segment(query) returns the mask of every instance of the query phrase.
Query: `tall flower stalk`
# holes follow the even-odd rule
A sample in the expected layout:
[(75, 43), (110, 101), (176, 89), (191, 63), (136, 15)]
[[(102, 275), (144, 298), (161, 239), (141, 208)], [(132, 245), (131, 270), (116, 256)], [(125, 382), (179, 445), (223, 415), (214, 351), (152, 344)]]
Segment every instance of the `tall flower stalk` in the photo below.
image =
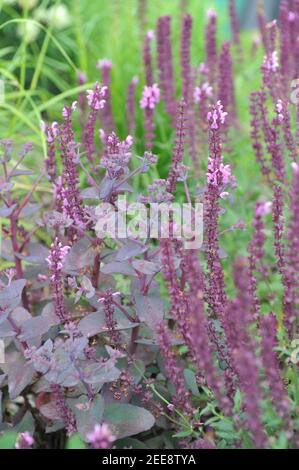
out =
[(112, 104), (112, 99), (110, 91), (111, 85), (111, 78), (112, 62), (106, 59), (98, 60), (97, 67), (101, 72), (103, 86), (106, 87), (105, 92), (105, 106), (99, 109), (100, 119), (102, 123), (102, 127), (108, 132), (112, 132), (115, 127), (113, 115)]
[(96, 150), (94, 142), (95, 128), (96, 123), (99, 110), (104, 108), (106, 102), (105, 98), (107, 91), (107, 87), (102, 87), (97, 82), (94, 88), (87, 91), (87, 99), (89, 107), (89, 112), (86, 125), (84, 131), (83, 139), (86, 150), (87, 158), (89, 162), (93, 164)]
[(171, 17), (167, 16), (162, 16), (158, 19), (157, 26), (157, 56), (159, 76), (159, 86), (161, 90), (162, 97), (165, 102), (166, 111), (170, 116), (172, 120), (174, 119), (176, 110), (175, 97), (175, 91), (172, 53), (171, 32)]
[(145, 124), (145, 137), (146, 141), (145, 145), (147, 150), (151, 150), (152, 149), (154, 134), (154, 111), (156, 106), (160, 100), (160, 90), (156, 83), (152, 86), (145, 86), (143, 91), (142, 98), (140, 101), (140, 107), (144, 110)]
[(64, 296), (64, 276), (62, 271), (63, 267), (63, 263), (66, 256), (70, 249), (69, 245), (63, 246), (57, 236), (51, 246), (50, 253), (46, 260), (48, 264), (50, 271), (50, 283), (52, 288), (55, 314), (62, 323), (69, 321), (70, 317), (65, 305)]

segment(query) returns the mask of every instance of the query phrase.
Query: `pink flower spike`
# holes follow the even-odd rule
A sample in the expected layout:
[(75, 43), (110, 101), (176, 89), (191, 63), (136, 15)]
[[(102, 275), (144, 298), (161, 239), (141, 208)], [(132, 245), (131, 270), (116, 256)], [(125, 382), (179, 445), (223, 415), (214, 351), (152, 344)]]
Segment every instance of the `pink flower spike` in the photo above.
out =
[(278, 70), (279, 66), (278, 54), (276, 50), (272, 52), (272, 53), (265, 56), (264, 59), (263, 67), (268, 71), (272, 72), (276, 72)]
[(288, 17), (288, 21), (290, 22), (294, 22), (296, 18), (296, 14), (294, 12), (290, 11), (289, 10)]
[(207, 75), (209, 72), (209, 68), (205, 63), (201, 63), (198, 68), (198, 72), (203, 75)]
[(295, 162), (292, 162), (291, 165), (292, 169), (294, 173), (299, 174), (299, 164)]
[(110, 430), (107, 424), (103, 423), (104, 424), (96, 424), (92, 432), (88, 433), (86, 437), (92, 448), (97, 449), (105, 449), (109, 448), (116, 438), (113, 435)]
[(102, 59), (98, 61), (96, 67), (100, 70), (105, 69), (103, 68), (110, 69), (112, 68), (112, 62), (110, 60), (106, 59)]
[(266, 201), (268, 202), (262, 202), (257, 204), (256, 211), (256, 216), (258, 217), (262, 217), (271, 213), (272, 207), (272, 202), (270, 201)]
[(150, 40), (154, 40), (155, 38), (155, 34), (153, 30), (148, 30), (146, 34), (148, 39)]
[(30, 449), (32, 448), (34, 444), (34, 440), (30, 433), (28, 432), (24, 432), (19, 434), (16, 442), (15, 447), (17, 449)]
[(208, 19), (212, 19), (217, 18), (217, 14), (215, 10), (211, 9), (208, 9), (206, 15)]
[(91, 109), (96, 110), (103, 109), (105, 105), (106, 101), (105, 100), (106, 92), (108, 88), (105, 86), (101, 87), (98, 82), (93, 89), (91, 89), (87, 90), (87, 99), (88, 103), (91, 108)]
[(224, 124), (225, 122), (226, 117), (229, 113), (223, 111), (223, 105), (222, 105), (220, 100), (218, 100), (216, 104), (211, 107), (212, 110), (209, 112), (207, 118), (210, 124), (211, 129), (218, 129), (220, 126), (220, 124)]
[(145, 86), (143, 92), (142, 97), (140, 101), (140, 105), (141, 109), (154, 109), (157, 104), (159, 103), (160, 99), (160, 90), (157, 84), (153, 84), (152, 86)]

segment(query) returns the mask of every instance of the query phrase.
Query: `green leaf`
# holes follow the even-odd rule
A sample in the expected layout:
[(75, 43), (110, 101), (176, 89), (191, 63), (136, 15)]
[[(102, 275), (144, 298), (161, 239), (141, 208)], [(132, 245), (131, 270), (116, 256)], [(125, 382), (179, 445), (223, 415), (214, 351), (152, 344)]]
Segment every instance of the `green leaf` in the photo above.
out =
[(178, 433), (173, 435), (174, 438), (184, 438), (190, 436), (193, 432), (193, 431), (191, 428), (190, 430), (184, 431), (182, 431)]
[(0, 449), (11, 449), (15, 448), (15, 444), (17, 436), (17, 433), (13, 432), (5, 432), (0, 438)]
[(143, 443), (137, 439), (131, 438), (124, 438), (126, 439), (121, 439), (116, 442), (115, 444), (116, 448), (121, 449), (127, 448), (138, 449), (148, 449), (148, 447)]
[(198, 386), (196, 381), (196, 377), (195, 373), (192, 370), (186, 369), (185, 368), (184, 373), (185, 383), (187, 388), (191, 391), (193, 395), (198, 396), (199, 396), (199, 391)]
[(85, 449), (87, 448), (83, 441), (82, 440), (79, 434), (73, 434), (68, 440), (66, 446), (67, 449)]
[(242, 396), (240, 390), (238, 389), (235, 394), (234, 399), (234, 410), (236, 413), (240, 412), (241, 408), (242, 400)]

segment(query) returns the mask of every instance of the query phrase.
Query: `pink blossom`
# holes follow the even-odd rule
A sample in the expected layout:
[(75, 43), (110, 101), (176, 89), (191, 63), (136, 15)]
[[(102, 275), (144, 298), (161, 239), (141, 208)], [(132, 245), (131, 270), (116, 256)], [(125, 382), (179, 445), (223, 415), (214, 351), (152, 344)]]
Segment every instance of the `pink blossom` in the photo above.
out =
[(299, 164), (295, 162), (292, 162), (291, 164), (292, 170), (295, 172), (293, 173), (299, 174)]
[(104, 424), (96, 424), (92, 432), (88, 433), (86, 437), (87, 437), (87, 441), (91, 444), (92, 448), (97, 449), (105, 449), (109, 448), (112, 443), (116, 439), (111, 432), (107, 424), (103, 423)]
[(195, 87), (193, 95), (195, 104), (196, 103), (200, 103), (201, 99), (205, 97), (210, 97), (212, 96), (213, 88), (206, 82), (202, 86), (198, 87), (199, 86)]
[(157, 104), (159, 103), (160, 99), (160, 90), (157, 84), (153, 84), (152, 86), (145, 86), (143, 91), (142, 98), (140, 101), (140, 107), (143, 109), (154, 109)]
[(44, 121), (41, 121), (41, 129), (42, 131), (45, 135), (49, 144), (53, 143), (58, 134), (58, 124), (55, 120), (52, 124), (48, 125), (45, 124)]
[[(215, 161), (213, 158), (209, 158), (207, 178), (209, 184), (211, 184), (217, 187), (220, 183), (220, 185), (225, 186), (229, 184), (233, 184), (235, 183), (235, 179), (231, 172), (231, 166), (228, 164), (224, 165), (223, 163), (220, 163), (219, 168), (216, 167)], [(226, 198), (226, 193), (220, 193), (225, 196)], [(220, 158), (223, 159), (223, 157)]]
[(106, 94), (107, 88), (106, 86), (101, 87), (98, 82), (93, 90), (91, 89), (87, 90), (87, 100), (90, 107), (94, 110), (96, 110), (103, 109), (106, 102), (104, 98)]
[(276, 106), (275, 107), (277, 115), (277, 117), (280, 123), (281, 122), (284, 120), (284, 114), (282, 114), (283, 108), (283, 103), (281, 99), (280, 98), (277, 102)]
[(34, 440), (30, 433), (28, 432), (24, 432), (19, 434), (16, 442), (15, 447), (17, 449), (30, 449), (32, 448), (34, 444)]
[(148, 39), (150, 40), (154, 40), (155, 38), (155, 34), (153, 30), (148, 30), (146, 34)]
[(208, 112), (207, 118), (211, 126), (211, 129), (218, 129), (220, 125), (225, 123), (226, 115), (227, 117), (228, 113), (223, 111), (223, 105), (222, 105), (220, 100), (218, 100), (216, 104), (212, 107), (212, 111)]
[(272, 202), (268, 201), (266, 202), (262, 202), (258, 204), (257, 203), (256, 212), (256, 216), (258, 217), (262, 217), (271, 213), (272, 206)]
[(96, 66), (99, 70), (103, 70), (101, 69), (106, 68), (111, 69), (112, 67), (112, 62), (110, 60), (106, 59), (102, 59), (98, 61)]
[(275, 72), (277, 71), (279, 67), (279, 63), (277, 51), (276, 50), (271, 53), (265, 56), (263, 65), (266, 70), (269, 71)]
[(208, 19), (217, 18), (217, 14), (215, 10), (211, 9), (208, 9), (206, 15)]
[(62, 112), (62, 116), (65, 118), (69, 118), (73, 112), (77, 109), (77, 101), (74, 101), (71, 106), (72, 107), (64, 106)]
[(209, 72), (209, 68), (205, 63), (201, 63), (198, 68), (198, 72), (203, 75), (207, 75)]

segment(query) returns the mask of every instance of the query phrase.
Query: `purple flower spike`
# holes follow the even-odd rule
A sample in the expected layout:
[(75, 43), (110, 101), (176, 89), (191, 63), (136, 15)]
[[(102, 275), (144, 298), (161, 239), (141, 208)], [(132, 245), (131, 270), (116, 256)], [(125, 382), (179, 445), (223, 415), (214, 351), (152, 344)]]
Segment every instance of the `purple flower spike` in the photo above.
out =
[(187, 14), (183, 19), (181, 41), (181, 58), (180, 56), (181, 64), (182, 88), (182, 95), (187, 105), (190, 97), (191, 88), (190, 90), (191, 84), (191, 56), (190, 58), (191, 50), (191, 44), (192, 24), (193, 22), (191, 14)]
[(136, 128), (136, 121), (135, 100), (135, 94), (136, 88), (139, 82), (139, 80), (137, 76), (133, 77), (128, 87), (127, 95), (126, 108), (127, 121), (128, 131), (133, 134)]
[(170, 381), (172, 382), (176, 390), (176, 394), (173, 398), (174, 405), (178, 407), (187, 414), (192, 413), (192, 409), (191, 405), (189, 401), (189, 394), (185, 388), (184, 378), (181, 369), (178, 364), (176, 355), (173, 349), (171, 338), (163, 323), (158, 326), (158, 339), (162, 355), (165, 362), (165, 372)]
[(176, 111), (175, 94), (174, 74), (173, 69), (172, 47), (171, 40), (171, 18), (168, 16), (163, 16), (158, 19), (157, 26), (157, 55), (159, 74), (159, 84), (163, 98), (164, 99), (167, 112), (173, 120)]
[(46, 160), (46, 167), (50, 181), (54, 183), (57, 171), (55, 157), (55, 142), (58, 135), (59, 128), (57, 122), (53, 122), (52, 124), (48, 125), (41, 121), (41, 128), (44, 133), (46, 137), (47, 143), (48, 157)]
[(51, 246), (50, 254), (46, 260), (48, 264), (50, 271), (51, 275), (50, 280), (53, 291), (53, 297), (54, 301), (55, 313), (61, 322), (64, 323), (69, 320), (69, 315), (67, 311), (64, 303), (63, 286), (63, 279), (64, 277), (62, 272), (63, 264), (65, 258), (70, 248), (69, 246), (63, 246), (61, 242), (59, 242), (57, 236)]
[(88, 160), (92, 163), (94, 159), (95, 150), (94, 140), (95, 126), (98, 114), (98, 111), (104, 107), (106, 102), (105, 98), (107, 90), (107, 87), (101, 87), (98, 82), (93, 89), (87, 90), (87, 99), (90, 110), (87, 121), (86, 126), (84, 130), (83, 138), (86, 149), (87, 155)]
[(279, 416), (281, 417), (288, 432), (292, 429), (292, 423), (290, 422), (289, 411), (290, 413), (289, 402), (279, 368), (279, 362), (277, 354), (274, 349), (277, 347), (276, 330), (276, 318), (272, 313), (271, 315), (265, 316), (261, 319), (262, 350), (262, 358), (265, 376), (269, 386), (268, 389), (272, 399), (273, 405), (276, 409)]
[(151, 48), (151, 44), (154, 39), (154, 32), (150, 29), (144, 37), (143, 56), (145, 70), (146, 84), (148, 86), (152, 86), (154, 82), (153, 78), (152, 59)]
[(217, 57), (217, 44), (216, 40), (217, 26), (217, 13), (213, 10), (208, 10), (207, 14), (208, 22), (206, 29), (205, 35), (206, 41), (206, 65), (208, 69), (209, 83), (215, 88), (216, 71)]
[(103, 124), (103, 126), (107, 132), (111, 132), (115, 128), (112, 107), (112, 102), (110, 90), (111, 86), (111, 76), (112, 62), (107, 59), (103, 59), (98, 61), (97, 68), (101, 71), (102, 77), (102, 82), (104, 86), (104, 94), (105, 102), (103, 108), (100, 109), (100, 118)]

